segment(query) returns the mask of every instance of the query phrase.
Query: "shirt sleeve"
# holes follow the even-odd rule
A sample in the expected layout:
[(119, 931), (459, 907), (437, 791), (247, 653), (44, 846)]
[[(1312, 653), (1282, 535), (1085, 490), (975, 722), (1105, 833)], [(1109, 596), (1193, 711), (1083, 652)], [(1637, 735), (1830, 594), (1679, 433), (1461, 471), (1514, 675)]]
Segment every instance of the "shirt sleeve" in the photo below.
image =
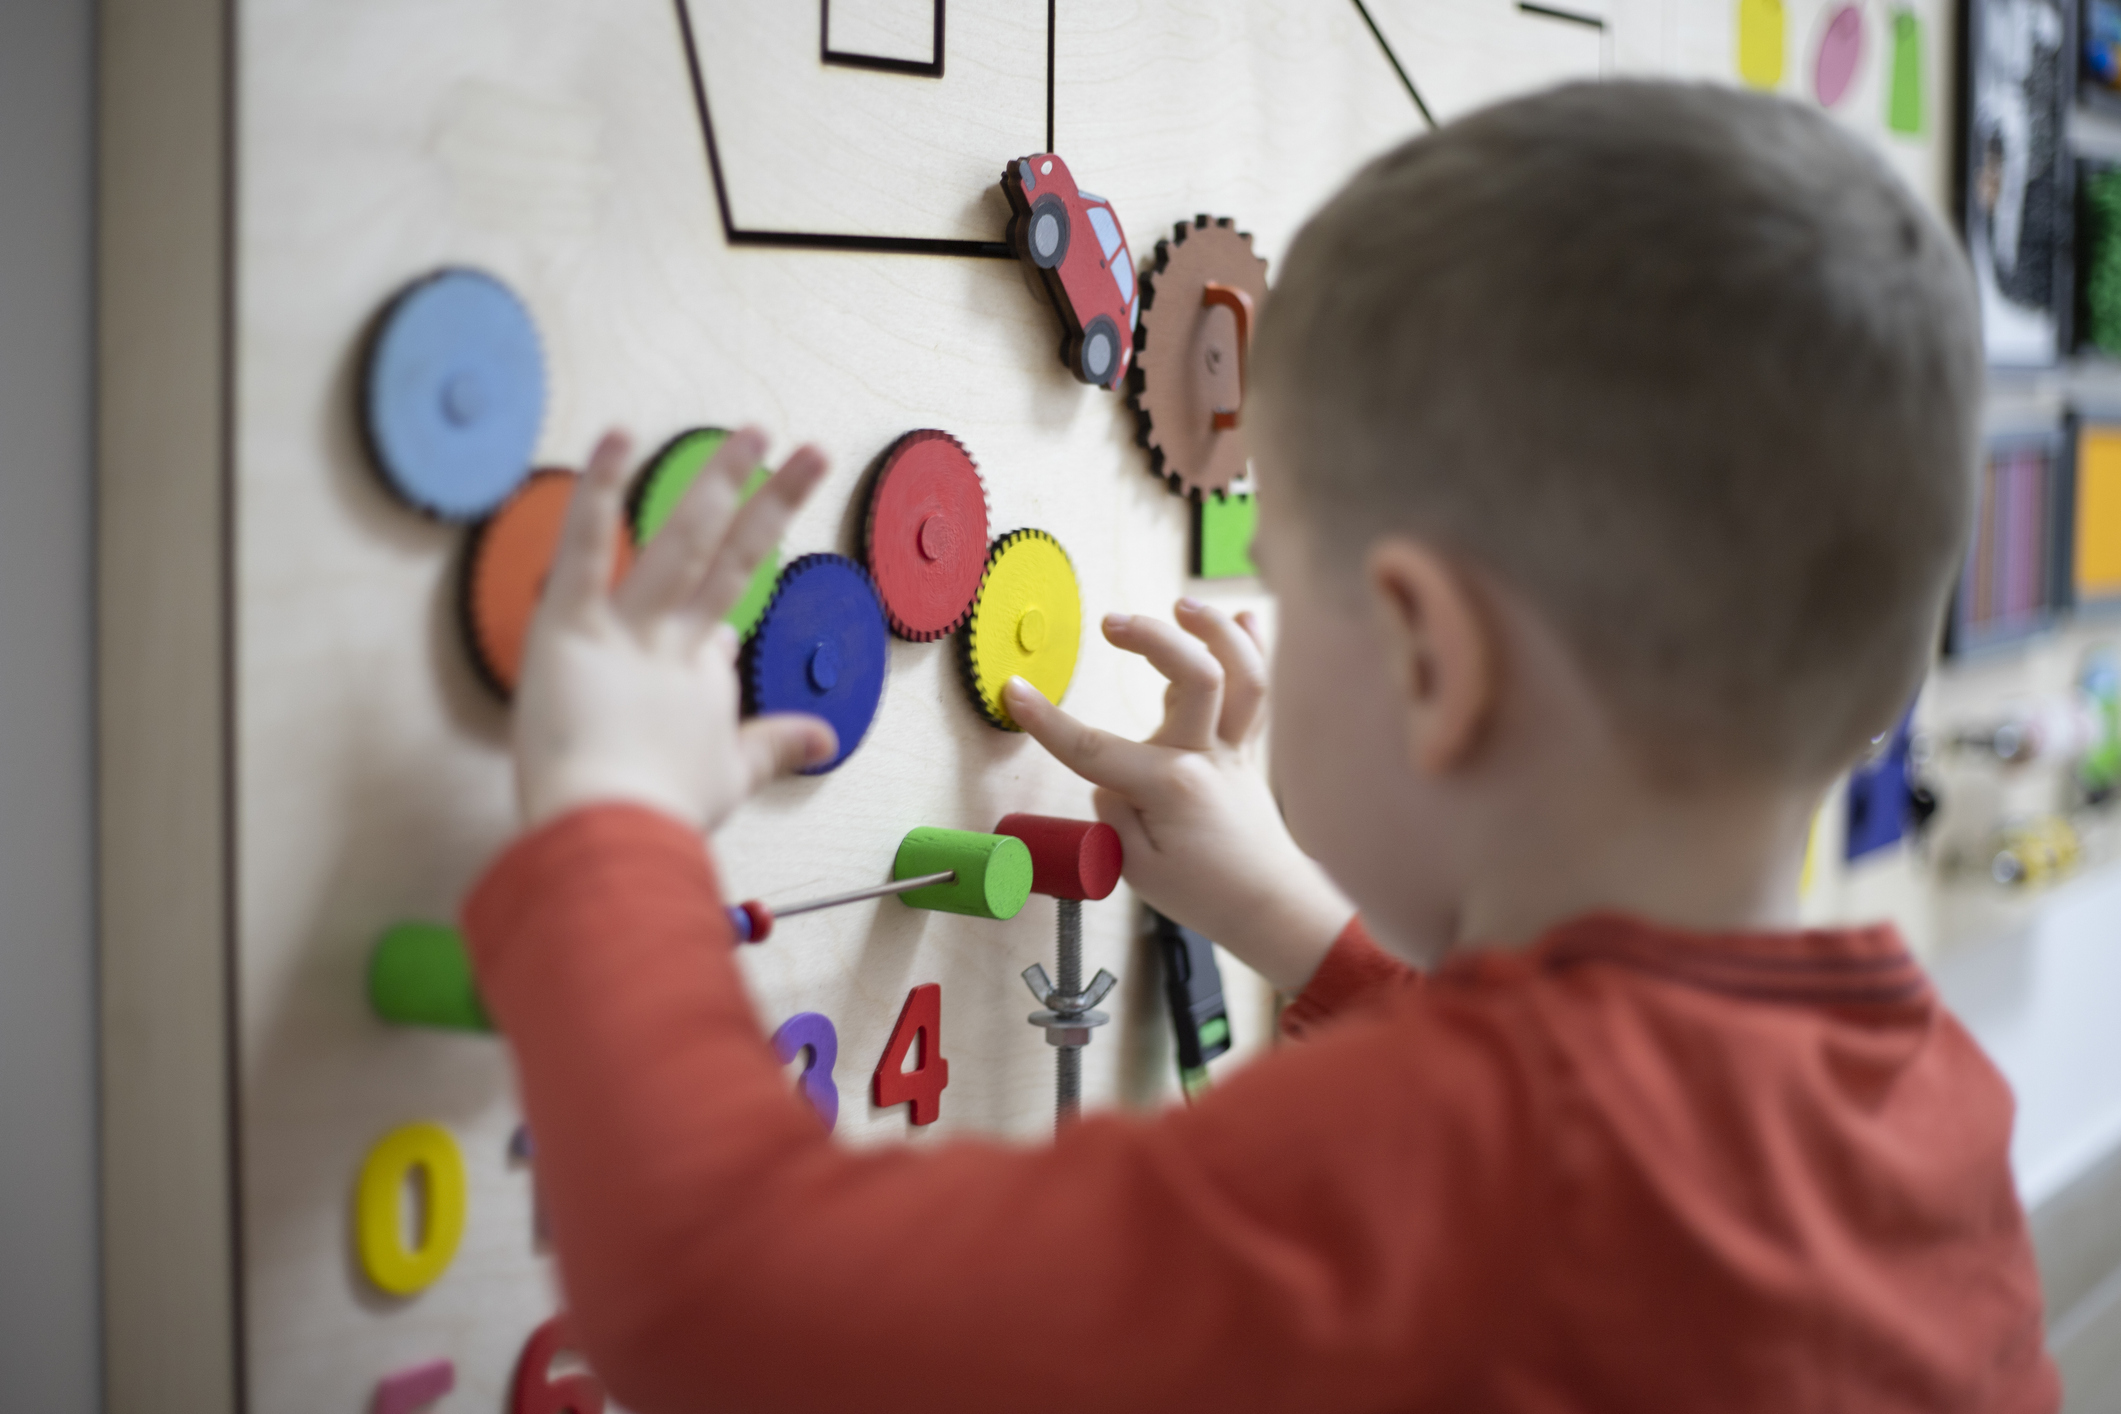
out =
[(521, 839), (490, 870), (467, 904), (466, 925), (485, 1000), (513, 1049), (561, 1279), (591, 1361), (617, 1400), (641, 1414), (708, 1408), (990, 1414), (995, 1407), (1093, 1408), (1113, 1414), (1217, 1407), (1326, 1413), (1448, 1398), (1489, 1340), (1535, 1237), (1508, 1217), (1529, 1178), (1537, 1079), (1495, 1021), (1474, 1008), (1414, 1018), (1351, 1016), (1316, 1041), (1257, 1060), (1191, 1106), (1147, 1118), (1086, 1116), (1051, 1145), (838, 1146), (788, 1084), (745, 997), (710, 863), (699, 837), (675, 820), (632, 806), (581, 809)]
[(1351, 919), (1301, 993), (1282, 1011), (1281, 1032), (1290, 1039), (1302, 1039), (1324, 1022), (1349, 1011), (1383, 1000), (1396, 990), (1420, 982), (1421, 973), (1378, 947), (1359, 915)]

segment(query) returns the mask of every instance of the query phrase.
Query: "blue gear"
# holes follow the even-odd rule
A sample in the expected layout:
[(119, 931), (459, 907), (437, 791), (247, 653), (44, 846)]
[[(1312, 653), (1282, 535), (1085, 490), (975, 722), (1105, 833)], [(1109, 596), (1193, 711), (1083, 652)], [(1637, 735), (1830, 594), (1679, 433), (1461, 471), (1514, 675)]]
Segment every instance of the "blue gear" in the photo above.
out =
[(881, 598), (868, 572), (853, 560), (834, 554), (811, 554), (794, 560), (782, 574), (744, 652), (745, 709), (750, 713), (803, 712), (830, 721), (838, 736), (839, 752), (830, 760), (805, 772), (813, 775), (834, 769), (858, 748), (874, 717), (883, 689), (888, 666), (889, 630)]
[(412, 506), (448, 521), (476, 520), (494, 511), (528, 474), (546, 403), (545, 374), (537, 331), (526, 308), (512, 291), (489, 275), (469, 269), (447, 269), (402, 290), (383, 314), (368, 351), (362, 392), (367, 438), (378, 468), (389, 485)]

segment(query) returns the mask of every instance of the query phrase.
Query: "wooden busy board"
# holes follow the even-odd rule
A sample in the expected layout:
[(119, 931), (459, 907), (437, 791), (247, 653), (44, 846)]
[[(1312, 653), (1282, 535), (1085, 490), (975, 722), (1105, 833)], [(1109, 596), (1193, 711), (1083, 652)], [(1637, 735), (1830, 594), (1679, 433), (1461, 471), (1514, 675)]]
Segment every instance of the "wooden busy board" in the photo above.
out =
[[(782, 443), (815, 439), (836, 467), (783, 551), (857, 553), (863, 472), (902, 432), (942, 428), (978, 460), (995, 530), (1044, 529), (1073, 561), (1087, 631), (1065, 705), (1098, 724), (1139, 735), (1160, 716), (1160, 680), (1095, 636), (1104, 611), (1162, 611), (1184, 591), (1268, 609), (1254, 581), (1188, 579), (1191, 510), (1150, 473), (1125, 396), (1079, 383), (1058, 361), (1056, 313), (1037, 279), (995, 251), (1009, 214), (997, 179), (1009, 158), (1054, 149), (1117, 211), (1138, 266), (1176, 222), (1229, 215), (1273, 266), (1305, 214), (1367, 156), (1484, 101), (1560, 79), (1635, 70), (1735, 78), (1738, 13), (1731, 1), (1157, 0), (1125, 6), (993, 0), (942, 0), (390, 0), (116, 0), (104, 8), (102, 491), (106, 1268), (110, 1408), (362, 1410), (392, 1371), (449, 1359), (448, 1409), (502, 1409), (518, 1352), (558, 1303), (526, 1165), (509, 1154), (519, 1115), (496, 1038), (384, 1024), (365, 1003), (364, 968), (381, 929), (404, 918), (447, 919), (514, 826), (503, 705), (469, 666), (455, 598), (466, 534), (395, 499), (371, 465), (357, 410), (365, 335), (395, 291), (442, 266), (478, 267), (513, 289), (536, 322), (548, 386), (535, 461), (574, 468), (607, 425), (628, 426), (648, 449), (688, 427), (759, 421)], [(837, 1027), (842, 1141), (937, 1143), (966, 1132), (1035, 1140), (1052, 1125), (1053, 1062), (1017, 973), (1053, 956), (1054, 902), (1039, 898), (1008, 923), (873, 904), (791, 920), (743, 960), (763, 1024), (820, 1011)], [(1087, 816), (1088, 788), (972, 708), (952, 641), (891, 643), (887, 687), (862, 748), (834, 773), (775, 785), (712, 841), (731, 893), (781, 900), (879, 881), (912, 826), (989, 830), (1008, 811)], [(355, 1253), (355, 1180), (378, 1140), (415, 1120), (446, 1129), (466, 1173), (464, 1236), (439, 1276), (408, 1297), (379, 1291)], [(1084, 909), (1087, 962), (1123, 979), (1085, 1068), (1090, 1105), (1172, 1102), (1172, 1041), (1138, 906), (1125, 889)], [(867, 1082), (912, 987), (935, 982), (950, 1079), (933, 1126), (871, 1103)], [(1919, 134), (1888, 134), (1875, 57), (1841, 104), (1930, 193), (1938, 191), (1948, 28), (1937, 0), (1922, 0), (1930, 120)], [(1804, 95), (1826, 7), (1788, 0), (1784, 89)], [(1270, 1000), (1255, 978), (1226, 966), (1238, 1055), (1264, 1044)]]

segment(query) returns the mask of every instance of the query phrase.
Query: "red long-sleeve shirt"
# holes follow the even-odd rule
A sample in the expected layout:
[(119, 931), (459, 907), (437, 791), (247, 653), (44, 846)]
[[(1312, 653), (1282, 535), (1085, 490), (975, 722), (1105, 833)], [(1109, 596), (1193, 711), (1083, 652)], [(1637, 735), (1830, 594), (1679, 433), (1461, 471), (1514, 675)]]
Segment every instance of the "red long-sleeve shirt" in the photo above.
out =
[(2005, 1160), (2012, 1107), (2004, 1085), (1887, 928), (1707, 937), (1599, 915), (1563, 925), (1529, 949), (1457, 957), (1420, 984), (1351, 924), (1290, 1016), (1304, 1039), (1244, 1068), (1189, 1109), (1084, 1118), (1049, 1148), (960, 1140), (933, 1149), (836, 1147), (770, 1052), (739, 979), (713, 870), (696, 834), (648, 810), (611, 805), (572, 813), (515, 843), (476, 888), (465, 917), (485, 999), (513, 1047), (561, 1276), (590, 1358), (617, 1398), (637, 1411), (1303, 1410), (2053, 1410), (2059, 1400), (2024, 1223)]

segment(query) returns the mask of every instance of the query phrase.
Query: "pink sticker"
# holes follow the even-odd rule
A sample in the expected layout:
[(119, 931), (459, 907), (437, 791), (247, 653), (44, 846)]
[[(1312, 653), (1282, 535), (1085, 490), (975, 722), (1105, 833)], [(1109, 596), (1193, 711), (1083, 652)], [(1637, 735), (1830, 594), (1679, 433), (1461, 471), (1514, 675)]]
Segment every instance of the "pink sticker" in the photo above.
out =
[(1846, 4), (1834, 12), (1822, 36), (1815, 60), (1814, 85), (1817, 98), (1824, 106), (1833, 107), (1845, 97), (1854, 80), (1863, 53), (1863, 32), (1861, 12), (1857, 4)]
[(385, 1376), (378, 1382), (372, 1406), (373, 1414), (414, 1414), (450, 1392), (454, 1386), (454, 1366), (451, 1360), (443, 1358), (405, 1369)]

